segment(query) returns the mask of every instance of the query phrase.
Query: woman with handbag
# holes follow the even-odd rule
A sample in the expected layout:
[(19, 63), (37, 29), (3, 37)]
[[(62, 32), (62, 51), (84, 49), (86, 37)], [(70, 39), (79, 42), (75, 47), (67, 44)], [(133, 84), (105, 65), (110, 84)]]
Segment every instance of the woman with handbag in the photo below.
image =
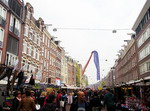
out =
[(41, 111), (58, 111), (56, 106), (55, 97), (53, 94), (50, 94), (47, 99), (46, 102), (46, 104), (42, 107)]
[(62, 111), (66, 111), (67, 98), (67, 95), (65, 91), (62, 92), (61, 100), (64, 102), (62, 106), (60, 107), (62, 107)]

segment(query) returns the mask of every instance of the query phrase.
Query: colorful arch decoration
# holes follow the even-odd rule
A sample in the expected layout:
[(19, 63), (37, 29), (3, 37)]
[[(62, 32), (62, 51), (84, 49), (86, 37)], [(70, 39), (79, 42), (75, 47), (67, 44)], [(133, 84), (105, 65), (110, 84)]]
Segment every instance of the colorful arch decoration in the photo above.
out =
[(99, 59), (98, 52), (96, 51), (92, 51), (90, 56), (87, 62), (82, 71), (82, 75), (84, 75), (84, 73), (92, 57), (93, 54), (94, 56), (94, 61), (97, 71), (97, 80), (100, 80), (100, 68)]

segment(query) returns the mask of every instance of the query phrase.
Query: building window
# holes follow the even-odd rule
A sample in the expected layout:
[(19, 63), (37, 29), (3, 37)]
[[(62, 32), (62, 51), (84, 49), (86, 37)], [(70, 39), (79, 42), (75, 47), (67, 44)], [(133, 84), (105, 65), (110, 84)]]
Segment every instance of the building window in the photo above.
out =
[(26, 25), (24, 30), (24, 34), (27, 38), (28, 37), (29, 27), (30, 26)]
[(38, 43), (40, 43), (39, 39), (39, 35), (37, 35), (37, 37), (36, 41), (37, 45), (41, 45)]
[(150, 25), (146, 30), (145, 28), (145, 32), (142, 33), (141, 36), (138, 41), (138, 47), (140, 47), (150, 36)]
[(4, 31), (1, 27), (0, 30), (0, 48), (4, 47), (3, 46), (4, 33)]
[(40, 58), (40, 53), (39, 55), (40, 52), (37, 48), (37, 60), (41, 59)]
[(150, 53), (150, 43), (144, 47), (139, 53), (139, 60), (141, 60), (148, 56)]
[(150, 61), (146, 62), (144, 64), (140, 65), (140, 75), (141, 75), (147, 72), (150, 72)]
[(20, 36), (20, 32), (21, 26), (20, 21), (12, 15), (11, 14), (10, 25), (9, 30), (15, 34), (19, 37)]
[(22, 8), (20, 4), (16, 2), (19, 2), (16, 0), (9, 0), (9, 6), (20, 18), (21, 16), (21, 12)]
[(34, 43), (37, 44), (37, 35), (35, 31), (34, 36)]
[(23, 51), (26, 55), (27, 53), (27, 43), (28, 42), (24, 41), (23, 46)]
[(45, 56), (43, 57), (47, 58), (47, 49), (45, 49)]
[(31, 31), (29, 34), (29, 38), (32, 40), (33, 39), (33, 35)]
[(8, 53), (7, 51), (5, 64), (9, 66), (13, 66), (17, 64), (15, 63), (18, 63), (18, 57), (15, 55), (9, 52)]
[(138, 26), (136, 30), (136, 34), (138, 35), (139, 33), (143, 28), (148, 21), (148, 20), (150, 16), (150, 8), (149, 8), (144, 16)]
[(6, 17), (6, 12), (7, 12), (5, 8), (3, 8), (0, 4), (0, 15), (5, 21)]
[(4, 4), (8, 6), (8, 1), (10, 0), (1, 0)]
[(6, 23), (6, 19), (5, 21), (6, 17), (6, 9), (4, 9), (0, 4), (0, 24), (4, 29), (5, 27)]
[(2, 54), (2, 50), (0, 50), (0, 61), (1, 63)]
[(29, 56), (31, 56), (31, 47), (33, 46), (29, 45)]
[(34, 48), (35, 47), (31, 46), (31, 56), (34, 57)]
[(18, 55), (18, 40), (13, 37), (9, 35), (7, 45), (7, 51), (15, 55)]
[(37, 59), (36, 58), (36, 48), (34, 48), (34, 54), (33, 58)]
[(43, 34), (43, 38), (42, 39), (44, 44), (45, 37), (45, 34)]

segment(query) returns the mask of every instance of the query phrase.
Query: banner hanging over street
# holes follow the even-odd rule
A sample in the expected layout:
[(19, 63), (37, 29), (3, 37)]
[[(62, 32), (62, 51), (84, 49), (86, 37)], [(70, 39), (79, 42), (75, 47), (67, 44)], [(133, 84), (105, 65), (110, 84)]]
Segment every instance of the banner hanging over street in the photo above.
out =
[(94, 54), (94, 61), (97, 71), (97, 80), (100, 80), (100, 67), (99, 60), (99, 56), (97, 51), (92, 51), (92, 52), (87, 62), (82, 71), (82, 75), (83, 75), (91, 59), (93, 54)]

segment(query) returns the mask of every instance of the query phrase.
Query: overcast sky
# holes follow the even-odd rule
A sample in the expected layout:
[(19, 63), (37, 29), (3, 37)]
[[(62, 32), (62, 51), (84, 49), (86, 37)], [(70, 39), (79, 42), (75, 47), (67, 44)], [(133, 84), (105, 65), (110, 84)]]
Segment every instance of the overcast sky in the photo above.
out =
[[(25, 2), (30, 2), (34, 9), (34, 16), (37, 20), (40, 17), (42, 17), (46, 24), (50, 24), (54, 25), (48, 28), (50, 32), (50, 34), (59, 38), (56, 39), (61, 41), (61, 46), (64, 47), (69, 56), (70, 56), (74, 59), (79, 61), (82, 65), (84, 67), (92, 51), (95, 50), (99, 53), (101, 75), (99, 76), (102, 78), (107, 74), (110, 69), (114, 64), (115, 59), (117, 59), (117, 54), (123, 44), (127, 44), (122, 40), (127, 40), (131, 37), (126, 33), (133, 33), (133, 30), (118, 30), (115, 34), (111, 31), (101, 30), (74, 30), (58, 29), (57, 32), (52, 32), (53, 28), (75, 28), (98, 29), (131, 29), (146, 1), (147, 0), (25, 0)], [(96, 77), (96, 71), (94, 63), (92, 58), (90, 63), (86, 70), (85, 74), (90, 78), (88, 83), (93, 83), (97, 82)]]

